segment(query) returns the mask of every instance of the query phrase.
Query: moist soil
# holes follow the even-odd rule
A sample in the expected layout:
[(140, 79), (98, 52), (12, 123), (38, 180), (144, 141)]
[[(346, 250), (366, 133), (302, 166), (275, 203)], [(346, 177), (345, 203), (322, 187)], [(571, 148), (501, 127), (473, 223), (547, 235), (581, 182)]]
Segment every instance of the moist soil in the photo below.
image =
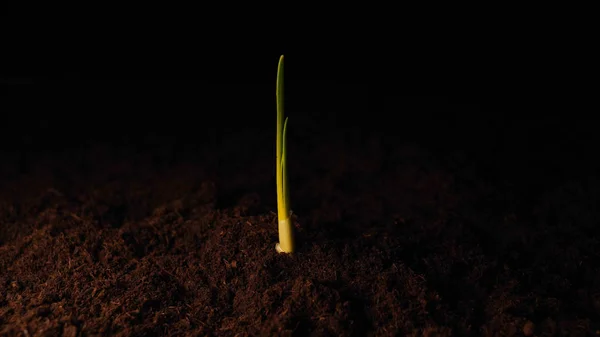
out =
[[(524, 162), (532, 153), (515, 154), (479, 146), (476, 151), (439, 149), (405, 139), (358, 133), (320, 133), (295, 123), (289, 143), (289, 163), (292, 208), (298, 248), (294, 255), (278, 254), (274, 246), (278, 242), (274, 170), (274, 130), (249, 129), (229, 133), (209, 133), (193, 146), (154, 137), (42, 149), (38, 147), (9, 152), (3, 158), (0, 186), (0, 336), (480, 336), (587, 336), (600, 332), (600, 279), (598, 231), (599, 181), (587, 174), (553, 176), (547, 163)], [(554, 167), (572, 168), (570, 163)]]

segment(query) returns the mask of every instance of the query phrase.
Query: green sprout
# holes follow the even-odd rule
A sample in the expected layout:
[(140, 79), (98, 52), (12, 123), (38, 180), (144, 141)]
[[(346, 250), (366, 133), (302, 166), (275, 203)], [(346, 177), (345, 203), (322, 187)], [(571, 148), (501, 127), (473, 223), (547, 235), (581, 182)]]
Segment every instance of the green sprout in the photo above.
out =
[(286, 162), (286, 141), (287, 117), (284, 122), (284, 104), (283, 61), (284, 57), (281, 55), (278, 66), (276, 89), (277, 115), (276, 155), (276, 176), (277, 194), (279, 243), (276, 244), (276, 250), (280, 253), (292, 253), (294, 250), (294, 243), (293, 230), (291, 218)]

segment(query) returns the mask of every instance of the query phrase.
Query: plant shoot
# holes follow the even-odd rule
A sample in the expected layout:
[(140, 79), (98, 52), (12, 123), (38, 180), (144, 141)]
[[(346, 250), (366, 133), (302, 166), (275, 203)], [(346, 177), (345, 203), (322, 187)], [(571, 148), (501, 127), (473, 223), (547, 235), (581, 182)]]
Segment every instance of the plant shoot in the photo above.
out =
[(287, 117), (284, 121), (284, 85), (283, 81), (284, 77), (283, 69), (284, 59), (283, 55), (281, 55), (278, 66), (276, 86), (277, 124), (276, 147), (276, 177), (277, 193), (278, 215), (278, 221), (279, 243), (276, 244), (276, 250), (280, 253), (293, 253), (294, 247), (293, 229), (291, 219), (286, 162), (286, 141)]

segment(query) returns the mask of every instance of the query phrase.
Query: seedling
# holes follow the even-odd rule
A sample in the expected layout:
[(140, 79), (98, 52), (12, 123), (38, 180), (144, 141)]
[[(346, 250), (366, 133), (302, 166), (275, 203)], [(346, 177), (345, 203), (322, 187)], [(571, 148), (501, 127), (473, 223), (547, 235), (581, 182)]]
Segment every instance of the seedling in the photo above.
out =
[(278, 215), (278, 221), (279, 243), (276, 244), (276, 250), (280, 253), (292, 253), (294, 250), (294, 241), (289, 196), (286, 161), (286, 144), (287, 116), (284, 122), (284, 85), (283, 81), (284, 77), (283, 71), (284, 57), (285, 56), (281, 55), (278, 66), (276, 88), (277, 116), (276, 153), (276, 177), (277, 193)]

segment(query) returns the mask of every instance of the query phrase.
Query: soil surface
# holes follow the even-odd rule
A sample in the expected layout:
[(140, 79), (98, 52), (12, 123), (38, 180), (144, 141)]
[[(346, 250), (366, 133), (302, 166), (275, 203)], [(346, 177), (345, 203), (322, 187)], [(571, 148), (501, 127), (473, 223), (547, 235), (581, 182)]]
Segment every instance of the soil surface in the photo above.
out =
[[(597, 229), (600, 182), (590, 172), (574, 169), (567, 152), (557, 159), (531, 142), (525, 148), (516, 128), (507, 132), (503, 148), (484, 145), (441, 149), (442, 139), (416, 141), (398, 135), (402, 130), (378, 134), (359, 130), (327, 133), (314, 124), (290, 121), (289, 160), (291, 199), (299, 251), (290, 256), (276, 253), (274, 245), (278, 242), (274, 177), (274, 112), (272, 129), (240, 128), (234, 131), (203, 132), (201, 124), (193, 134), (167, 140), (153, 134), (142, 139), (124, 138), (43, 149), (39, 145), (57, 133), (51, 128), (34, 136), (30, 147), (6, 152), (1, 166), (0, 195), (0, 336), (465, 336), (586, 336), (600, 333), (600, 246)], [(558, 154), (552, 144), (543, 148)]]

